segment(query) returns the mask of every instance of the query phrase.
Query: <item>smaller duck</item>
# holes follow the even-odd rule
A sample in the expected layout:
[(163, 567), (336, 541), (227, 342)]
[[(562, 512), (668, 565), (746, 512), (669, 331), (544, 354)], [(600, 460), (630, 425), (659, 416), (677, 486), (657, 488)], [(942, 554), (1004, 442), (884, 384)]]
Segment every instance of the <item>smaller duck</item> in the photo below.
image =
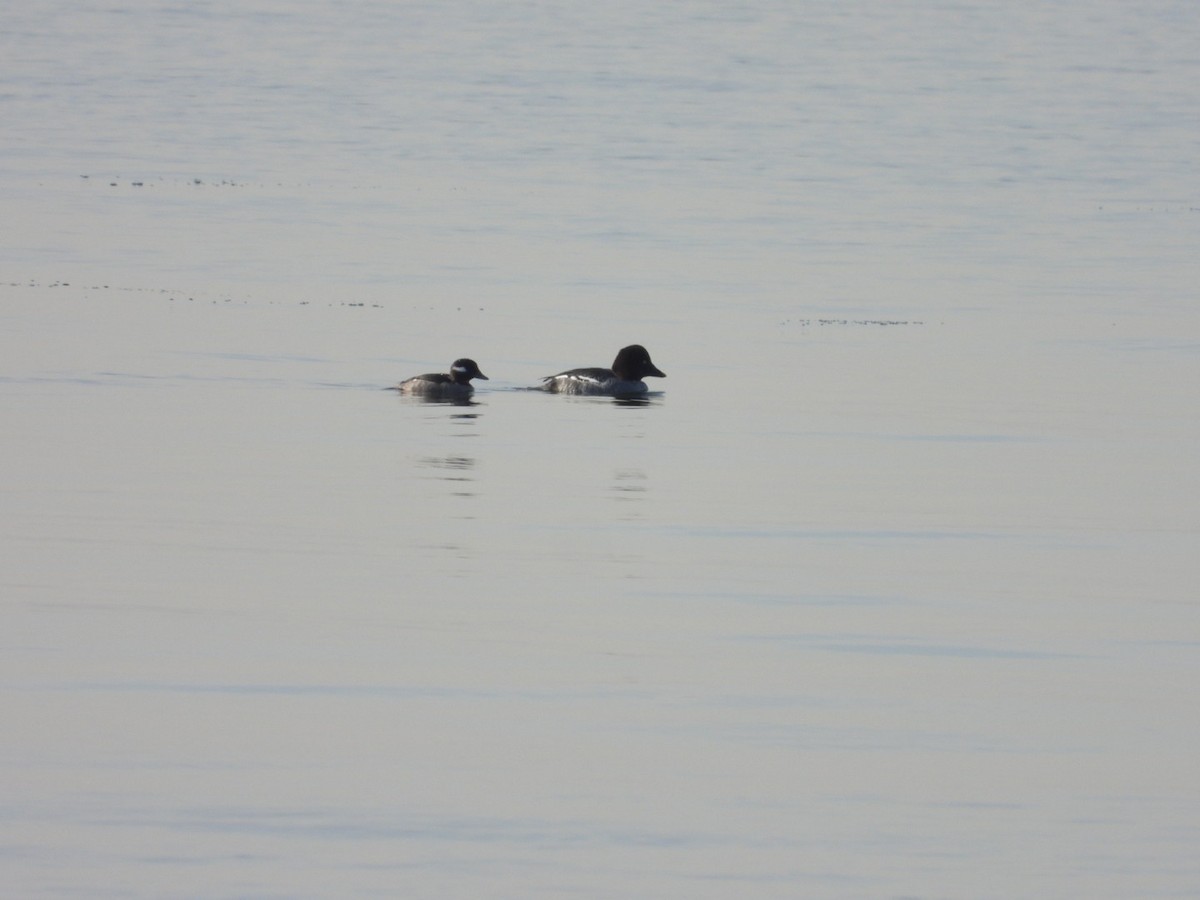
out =
[(468, 358), (459, 358), (452, 363), (449, 374), (435, 373), (424, 374), (408, 378), (392, 388), (404, 394), (421, 396), (432, 399), (465, 399), (473, 394), (474, 388), (470, 383), (472, 379), (490, 380), (481, 372), (476, 362)]
[(629, 345), (619, 351), (610, 369), (594, 367), (574, 369), (543, 378), (542, 389), (554, 393), (624, 397), (646, 393), (649, 389), (642, 379), (647, 376), (666, 377), (653, 363), (646, 349), (640, 345)]

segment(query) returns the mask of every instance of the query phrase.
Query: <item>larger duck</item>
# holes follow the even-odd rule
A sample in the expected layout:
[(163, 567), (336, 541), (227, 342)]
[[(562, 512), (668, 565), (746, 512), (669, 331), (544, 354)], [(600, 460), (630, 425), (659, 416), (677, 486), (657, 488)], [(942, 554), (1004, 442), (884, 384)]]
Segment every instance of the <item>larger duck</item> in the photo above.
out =
[(571, 369), (555, 375), (543, 378), (542, 389), (555, 393), (583, 395), (613, 396), (617, 397), (644, 394), (649, 389), (642, 379), (649, 376), (666, 377), (653, 363), (647, 350), (639, 344), (622, 348), (618, 353), (611, 368), (592, 367)]

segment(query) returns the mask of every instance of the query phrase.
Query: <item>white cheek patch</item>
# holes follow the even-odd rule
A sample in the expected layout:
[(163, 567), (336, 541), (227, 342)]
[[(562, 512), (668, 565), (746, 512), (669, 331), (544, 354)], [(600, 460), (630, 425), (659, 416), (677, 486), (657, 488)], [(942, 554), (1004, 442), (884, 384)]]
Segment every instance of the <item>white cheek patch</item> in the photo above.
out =
[(453, 366), (451, 369), (452, 372), (461, 373), (465, 373), (469, 370), (463, 366)]

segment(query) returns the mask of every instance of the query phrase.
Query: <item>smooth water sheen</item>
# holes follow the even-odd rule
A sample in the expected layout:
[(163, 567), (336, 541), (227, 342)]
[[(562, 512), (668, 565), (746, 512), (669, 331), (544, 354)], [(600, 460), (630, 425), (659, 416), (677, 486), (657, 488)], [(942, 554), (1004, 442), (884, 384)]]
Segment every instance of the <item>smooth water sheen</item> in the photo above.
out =
[[(0, 11), (0, 236), (0, 716), (0, 893), (11, 897), (834, 898), (1190, 897), (1199, 893), (1200, 467), (1199, 8), (1186, 2), (718, 3), (67, 2), (51, 0)], [(636, 341), (667, 374), (642, 404), (526, 390), (564, 368), (602, 365)], [(469, 355), (490, 377), (467, 405), (427, 403), (380, 389)]]

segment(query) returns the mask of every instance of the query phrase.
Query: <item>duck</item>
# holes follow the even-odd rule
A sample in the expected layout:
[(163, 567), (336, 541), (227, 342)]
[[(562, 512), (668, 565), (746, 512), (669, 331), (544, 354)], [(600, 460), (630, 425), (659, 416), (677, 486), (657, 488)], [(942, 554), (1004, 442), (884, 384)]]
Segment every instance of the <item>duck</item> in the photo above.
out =
[(474, 389), (471, 383), (471, 379), (490, 380), (479, 368), (474, 360), (467, 358), (460, 358), (451, 363), (449, 374), (437, 373), (430, 373), (414, 376), (401, 382), (393, 388), (403, 394), (421, 396), (432, 399), (464, 399), (473, 395)]
[(643, 346), (635, 344), (623, 348), (619, 351), (610, 368), (593, 367), (572, 369), (542, 379), (541, 389), (554, 393), (622, 397), (644, 394), (649, 390), (642, 378), (649, 376), (666, 377), (653, 363), (648, 352)]

